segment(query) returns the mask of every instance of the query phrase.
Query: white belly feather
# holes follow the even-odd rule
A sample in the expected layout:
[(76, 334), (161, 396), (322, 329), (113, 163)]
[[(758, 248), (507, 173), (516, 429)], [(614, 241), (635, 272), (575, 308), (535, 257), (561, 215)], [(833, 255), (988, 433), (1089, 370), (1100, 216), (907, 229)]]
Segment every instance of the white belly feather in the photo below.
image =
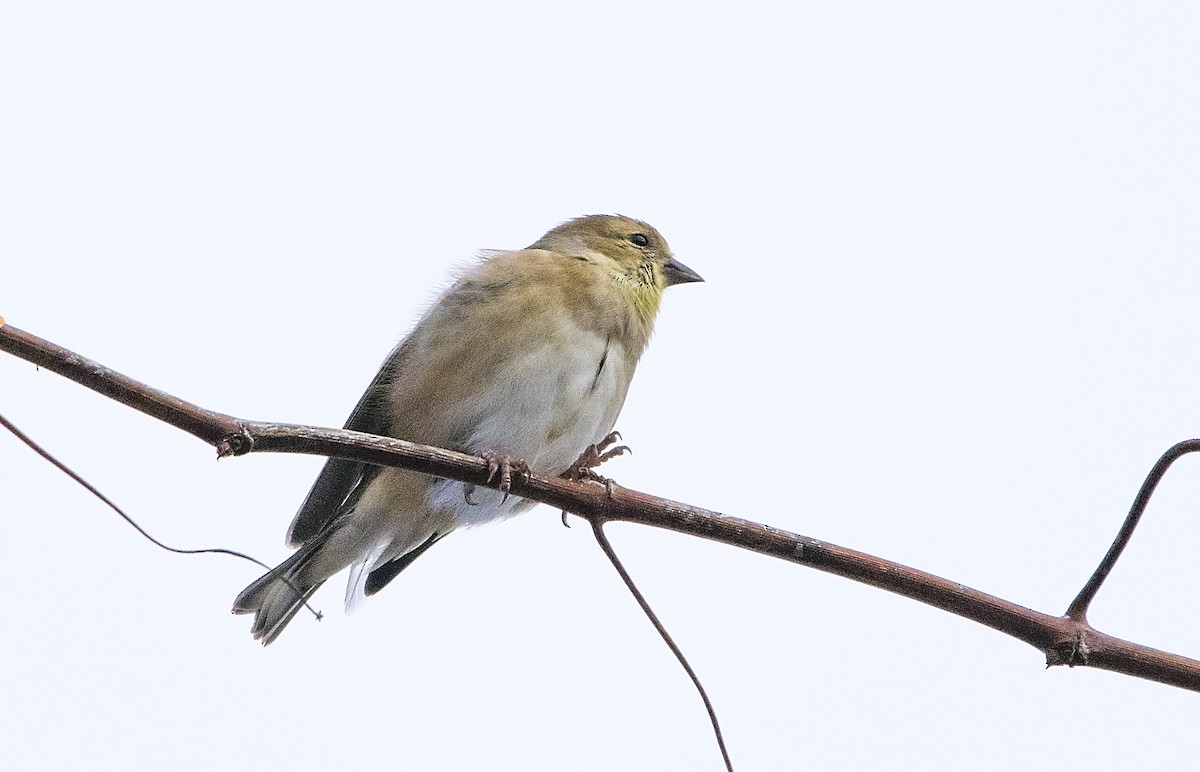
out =
[[(587, 446), (600, 440), (611, 431), (626, 396), (629, 380), (627, 359), (621, 344), (574, 327), (565, 335), (554, 340), (535, 342), (523, 356), (514, 358), (491, 386), (478, 395), (478, 414), (483, 416), (465, 445), (471, 453), (500, 452), (525, 460), (532, 471), (556, 476), (566, 470)], [(471, 496), (474, 505), (466, 503), (461, 482), (441, 480), (429, 487), (430, 508), (449, 510), (459, 526), (478, 525), (507, 517), (530, 503), (513, 496), (501, 505), (502, 493), (478, 487)]]

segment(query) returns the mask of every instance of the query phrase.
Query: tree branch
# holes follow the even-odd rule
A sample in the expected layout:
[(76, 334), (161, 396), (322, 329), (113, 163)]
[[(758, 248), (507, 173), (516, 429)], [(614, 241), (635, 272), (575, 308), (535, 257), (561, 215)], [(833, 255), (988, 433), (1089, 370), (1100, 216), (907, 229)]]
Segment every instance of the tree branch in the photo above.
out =
[[(1200, 450), (1200, 439), (1175, 445), (1155, 466), (1110, 552), (1065, 616), (1052, 616), (891, 561), (764, 525), (615, 486), (609, 496), (603, 486), (554, 478), (514, 479), (511, 493), (598, 521), (627, 521), (705, 538), (825, 571), (898, 594), (985, 625), (1034, 646), (1045, 654), (1047, 665), (1091, 666), (1200, 692), (1200, 662), (1110, 636), (1091, 627), (1086, 620), (1086, 607), (1124, 548), (1154, 488), (1172, 461), (1185, 453)], [(342, 430), (244, 420), (205, 409), (148, 386), (0, 321), (0, 349), (50, 370), (178, 428), (216, 447), (219, 456), (235, 456), (257, 451), (333, 456), (410, 469), (477, 485), (489, 485), (487, 463), (480, 458), (400, 440)]]

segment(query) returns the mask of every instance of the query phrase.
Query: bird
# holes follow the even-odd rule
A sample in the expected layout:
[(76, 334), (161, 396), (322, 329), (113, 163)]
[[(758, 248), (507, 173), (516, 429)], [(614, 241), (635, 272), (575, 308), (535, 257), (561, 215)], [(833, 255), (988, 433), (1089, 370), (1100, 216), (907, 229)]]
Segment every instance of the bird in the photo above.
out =
[(637, 364), (649, 342), (665, 288), (704, 279), (675, 258), (663, 236), (647, 223), (621, 215), (589, 215), (562, 222), (525, 249), (483, 252), (432, 305), (388, 357), (348, 419), (345, 428), (455, 450), (485, 458), (503, 490), (483, 489), (413, 471), (333, 458), (327, 461), (290, 525), (286, 539), (296, 552), (240, 592), (233, 605), (234, 614), (254, 614), (251, 634), (265, 645), (273, 642), (324, 581), (349, 567), (346, 607), (378, 592), (436, 543), (455, 530), (501, 520), (533, 507), (534, 502), (507, 494), (512, 475), (533, 472), (559, 476), (591, 466), (615, 452), (599, 453), (617, 437), (613, 431)]

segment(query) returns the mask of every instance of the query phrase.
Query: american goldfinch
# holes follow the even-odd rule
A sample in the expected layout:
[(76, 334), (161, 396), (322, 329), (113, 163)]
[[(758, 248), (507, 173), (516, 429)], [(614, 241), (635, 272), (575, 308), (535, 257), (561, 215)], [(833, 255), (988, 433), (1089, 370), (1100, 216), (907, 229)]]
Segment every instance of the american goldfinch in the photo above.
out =
[[(622, 407), (636, 365), (649, 340), (665, 287), (703, 279), (674, 258), (664, 238), (650, 225), (624, 216), (596, 215), (570, 220), (553, 229), (525, 250), (488, 252), (441, 296), (389, 356), (348, 420), (346, 428), (481, 455), (507, 479), (513, 466), (553, 476), (564, 474), (585, 451), (608, 436)], [(252, 634), (266, 645), (274, 640), (317, 588), (349, 565), (346, 605), (380, 590), (408, 565), (453, 530), (506, 518), (532, 506), (534, 502), (411, 471), (334, 458), (327, 462), (289, 528), (288, 541), (298, 551), (248, 587), (234, 600), (234, 613), (255, 613)]]

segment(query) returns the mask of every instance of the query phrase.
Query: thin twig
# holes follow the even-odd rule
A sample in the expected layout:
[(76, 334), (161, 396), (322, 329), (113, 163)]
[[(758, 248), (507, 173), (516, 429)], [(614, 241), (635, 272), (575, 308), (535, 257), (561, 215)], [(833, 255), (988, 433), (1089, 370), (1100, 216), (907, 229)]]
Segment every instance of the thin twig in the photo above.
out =
[(692, 681), (702, 700), (709, 717), (715, 737), (728, 772), (733, 772), (733, 765), (727, 749), (714, 707), (703, 686), (701, 681), (689, 663), (682, 651), (674, 641), (641, 592), (621, 562), (603, 531), (605, 521), (603, 517), (593, 516), (585, 516), (591, 525), (596, 540), (645, 614)]
[[(40, 456), (84, 488), (115, 512), (147, 540), (159, 548), (172, 553), (186, 555), (211, 554), (222, 554), (248, 561), (270, 571), (275, 571), (271, 566), (248, 555), (235, 550), (224, 548), (211, 548), (189, 549), (174, 547), (164, 543), (153, 536), (115, 503), (84, 478), (58, 459), (23, 432), (4, 416), (0, 414), (0, 424)], [(317, 620), (321, 620), (323, 615), (306, 601), (305, 605)], [(298, 594), (303, 594), (299, 587), (292, 586)], [(290, 580), (282, 577), (291, 584)]]
[(1102, 585), (1115, 566), (1117, 561), (1128, 544), (1156, 488), (1172, 464), (1181, 457), (1189, 453), (1200, 452), (1200, 439), (1190, 439), (1178, 443), (1163, 454), (1145, 479), (1117, 536), (1099, 565), (1066, 611), (1066, 617), (1079, 622), (1086, 622), (1088, 609)]

